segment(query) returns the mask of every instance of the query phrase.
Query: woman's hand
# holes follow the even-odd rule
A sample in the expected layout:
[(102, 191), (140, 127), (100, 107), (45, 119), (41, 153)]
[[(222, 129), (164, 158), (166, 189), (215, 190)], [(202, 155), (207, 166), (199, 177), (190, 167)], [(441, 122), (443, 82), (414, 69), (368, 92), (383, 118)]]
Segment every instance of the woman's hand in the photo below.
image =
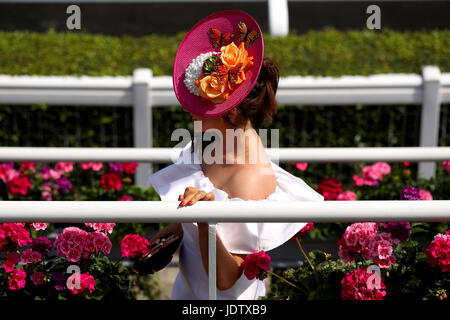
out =
[(206, 193), (205, 191), (192, 187), (187, 187), (185, 190), (184, 194), (179, 196), (178, 200), (181, 201), (179, 205), (181, 207), (188, 205), (192, 205), (196, 203), (198, 201), (214, 201), (214, 193), (212, 192)]

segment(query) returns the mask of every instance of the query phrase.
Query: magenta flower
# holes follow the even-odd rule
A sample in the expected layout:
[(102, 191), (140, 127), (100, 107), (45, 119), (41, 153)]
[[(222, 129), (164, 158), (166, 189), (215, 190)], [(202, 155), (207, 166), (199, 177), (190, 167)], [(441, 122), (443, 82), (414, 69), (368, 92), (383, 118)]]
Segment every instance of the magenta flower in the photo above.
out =
[(80, 167), (84, 170), (88, 170), (90, 169), (94, 171), (100, 171), (102, 169), (103, 165), (103, 163), (101, 162), (89, 162), (85, 163), (80, 163)]
[(449, 229), (444, 236), (444, 234), (437, 234), (433, 240), (425, 251), (426, 256), (427, 254), (427, 259), (431, 267), (435, 268), (438, 264), (440, 268), (441, 268), (443, 272), (450, 272), (450, 234)]
[(356, 200), (356, 194), (352, 191), (344, 191), (337, 196), (336, 200), (347, 201), (352, 201)]
[(367, 267), (357, 269), (350, 273), (345, 274), (341, 282), (341, 300), (383, 300), (383, 298), (386, 294), (386, 288), (380, 277), (377, 282), (377, 276), (367, 272)]
[(418, 189), (413, 186), (408, 186), (402, 190), (400, 196), (400, 200), (420, 200), (420, 193)]
[(39, 271), (34, 273), (30, 276), (30, 278), (34, 285), (39, 285), (44, 284), (44, 273)]
[(450, 171), (450, 161), (445, 161), (441, 164), (443, 165), (443, 169), (446, 171)]
[(72, 172), (73, 170), (73, 168), (74, 162), (59, 162), (55, 165), (55, 169), (60, 172), (62, 173), (67, 172)]
[(51, 242), (48, 238), (41, 236), (33, 240), (32, 245), (32, 250), (36, 252), (38, 252), (42, 255), (47, 255), (49, 251), (50, 251), (52, 247), (52, 243)]
[(397, 239), (402, 242), (406, 242), (409, 238), (411, 234), (411, 228), (408, 222), (390, 222), (389, 223), (385, 223), (383, 226), (391, 235), (394, 239)]
[(10, 272), (9, 285), (9, 289), (12, 290), (19, 290), (25, 287), (26, 281), (26, 273), (24, 270), (20, 269), (15, 269), (11, 274)]
[(244, 271), (244, 275), (250, 280), (254, 279), (255, 277), (260, 280), (262, 280), (267, 276), (267, 272), (270, 268), (270, 264), (271, 258), (270, 256), (266, 254), (264, 250), (259, 251), (250, 255), (246, 256), (242, 264), (242, 265)]
[(117, 200), (118, 201), (133, 201), (133, 197), (128, 195), (124, 195)]
[(127, 257), (133, 260), (140, 257), (149, 252), (148, 246), (150, 245), (149, 240), (137, 234), (128, 234), (122, 239), (120, 243), (121, 247), (121, 252), (123, 257)]
[(299, 162), (295, 164), (296, 168), (301, 171), (305, 171), (307, 169), (308, 163), (306, 162)]
[(11, 180), (7, 183), (8, 191), (13, 195), (19, 195), (17, 194), (26, 195), (32, 186), (32, 185), (28, 177), (29, 176), (16, 176)]
[(94, 277), (87, 272), (85, 273), (81, 273), (81, 274), (77, 272), (78, 273), (73, 273), (67, 280), (67, 287), (71, 293), (75, 295), (80, 294), (86, 294), (89, 290), (89, 293), (91, 293), (95, 290), (95, 286), (96, 282)]
[(58, 188), (59, 189), (66, 193), (69, 193), (72, 186), (71, 182), (66, 177), (62, 177), (56, 180), (56, 181)]

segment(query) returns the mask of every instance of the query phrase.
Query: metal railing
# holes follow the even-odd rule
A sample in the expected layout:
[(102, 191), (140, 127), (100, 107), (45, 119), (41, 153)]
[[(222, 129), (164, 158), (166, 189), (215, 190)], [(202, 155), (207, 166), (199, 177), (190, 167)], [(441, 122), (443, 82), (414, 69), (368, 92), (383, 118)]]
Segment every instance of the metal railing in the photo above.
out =
[(103, 201), (0, 201), (0, 221), (7, 222), (62, 222), (66, 223), (85, 222), (141, 222), (145, 223), (154, 222), (208, 222), (208, 285), (209, 299), (215, 300), (217, 296), (216, 279), (216, 224), (220, 222), (339, 222), (371, 221), (375, 222), (398, 221), (417, 221), (446, 222), (450, 221), (450, 200), (436, 200), (432, 201), (288, 201), (250, 201), (208, 202), (200, 202), (191, 207), (178, 208), (178, 202), (140, 201), (127, 202)]
[[(134, 110), (133, 115), (134, 145), (138, 148), (152, 148), (152, 108), (179, 105), (174, 93), (170, 76), (153, 77), (150, 69), (136, 69), (131, 77), (94, 77), (84, 76), (80, 77), (62, 76), (20, 76), (0, 75), (0, 104), (30, 104), (41, 103), (51, 105), (79, 105), (132, 106)], [(281, 79), (277, 93), (277, 99), (280, 104), (291, 105), (340, 105), (363, 104), (367, 105), (380, 104), (417, 104), (422, 105), (419, 146), (424, 147), (437, 147), (439, 131), (440, 104), (450, 102), (450, 73), (441, 73), (436, 66), (425, 66), (421, 75), (413, 74), (383, 74), (367, 76), (319, 77), (307, 76), (289, 76)], [(151, 164), (145, 163), (138, 167), (135, 180), (137, 185), (148, 186), (147, 177), (151, 169)], [(419, 163), (419, 177), (428, 178), (435, 176), (435, 162)], [(315, 161), (304, 157), (300, 148), (298, 160)]]

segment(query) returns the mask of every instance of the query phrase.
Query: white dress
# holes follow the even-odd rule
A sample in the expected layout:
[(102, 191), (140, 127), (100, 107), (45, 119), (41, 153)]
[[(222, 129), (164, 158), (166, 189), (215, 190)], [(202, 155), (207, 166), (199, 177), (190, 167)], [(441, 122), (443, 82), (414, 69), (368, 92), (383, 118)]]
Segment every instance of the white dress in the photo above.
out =
[[(250, 254), (261, 250), (268, 251), (281, 245), (290, 239), (305, 226), (306, 223), (217, 223), (217, 231), (223, 243), (230, 252), (238, 254)], [(199, 162), (193, 162), (194, 154), (189, 155), (191, 160), (188, 164), (184, 162), (186, 152), (190, 153), (190, 143), (181, 153), (177, 162), (153, 174), (149, 178), (150, 182), (163, 201), (178, 201), (179, 195), (184, 193), (186, 187), (191, 186), (207, 192), (213, 192), (215, 196), (215, 201), (245, 201), (238, 198), (229, 199), (227, 193), (222, 190), (215, 188), (209, 178), (204, 175)], [(208, 300), (208, 276), (203, 267), (199, 244), (197, 223), (181, 223), (184, 232), (179, 259), (179, 272), (174, 284), (171, 299), (194, 300)], [(276, 191), (264, 200), (247, 200), (251, 201), (323, 201), (324, 197), (309, 186), (301, 179), (292, 175), (271, 161), (277, 184)], [(243, 273), (230, 289), (217, 291), (217, 300), (256, 300), (260, 296), (265, 296), (266, 292), (264, 282), (258, 279), (248, 280)]]

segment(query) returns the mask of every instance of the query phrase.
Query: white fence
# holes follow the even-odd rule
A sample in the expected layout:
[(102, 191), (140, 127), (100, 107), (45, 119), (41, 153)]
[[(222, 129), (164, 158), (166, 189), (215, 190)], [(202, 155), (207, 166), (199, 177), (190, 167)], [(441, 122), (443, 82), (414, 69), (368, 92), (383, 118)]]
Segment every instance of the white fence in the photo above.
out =
[[(134, 107), (134, 145), (138, 148), (152, 148), (152, 108), (176, 105), (179, 104), (173, 92), (172, 78), (168, 76), (153, 77), (150, 69), (136, 69), (131, 77), (94, 77), (84, 76), (80, 77), (58, 76), (20, 76), (0, 75), (0, 104), (33, 104), (40, 103), (52, 105), (96, 105), (124, 107)], [(439, 128), (440, 104), (450, 102), (450, 73), (441, 73), (436, 66), (424, 66), (422, 75), (412, 74), (383, 74), (367, 76), (319, 77), (307, 76), (291, 76), (280, 79), (277, 99), (280, 104), (291, 105), (339, 105), (362, 104), (368, 105), (377, 104), (414, 104), (422, 106), (422, 110), (419, 147), (437, 147)], [(136, 175), (136, 184), (148, 187), (147, 177), (151, 169), (151, 164), (145, 163), (139, 166)], [(426, 178), (434, 177), (435, 172), (435, 162), (424, 162), (419, 164), (419, 177)], [(315, 157), (305, 156), (304, 149), (299, 149), (295, 157), (297, 161), (315, 161)], [(326, 155), (328, 162), (338, 161), (333, 153)], [(317, 147), (310, 152), (319, 152)], [(384, 161), (390, 158), (388, 152)]]

